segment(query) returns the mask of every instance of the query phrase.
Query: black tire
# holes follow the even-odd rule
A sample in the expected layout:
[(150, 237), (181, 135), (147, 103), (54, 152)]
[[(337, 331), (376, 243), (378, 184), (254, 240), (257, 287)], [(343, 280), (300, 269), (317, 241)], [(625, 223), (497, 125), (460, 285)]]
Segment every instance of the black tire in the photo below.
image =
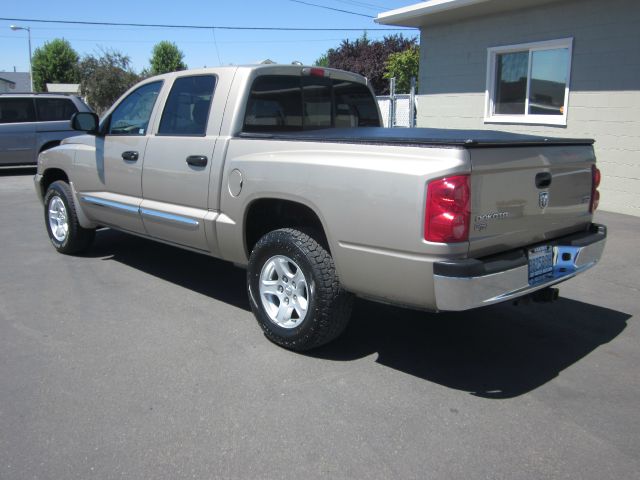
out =
[[(77, 254), (87, 250), (92, 243), (95, 235), (95, 229), (86, 229), (80, 226), (78, 221), (72, 194), (70, 186), (65, 181), (54, 181), (48, 188), (44, 197), (44, 213), (45, 223), (48, 235), (54, 247), (58, 252), (66, 254)], [(54, 235), (49, 216), (49, 209), (59, 201), (57, 199), (61, 200), (66, 211), (66, 221), (68, 229), (64, 238), (59, 238), (63, 235)]]
[[(251, 308), (266, 337), (273, 342), (285, 348), (296, 351), (306, 351), (328, 343), (340, 335), (344, 330), (350, 318), (353, 300), (352, 295), (342, 289), (336, 273), (333, 259), (327, 250), (307, 234), (294, 229), (286, 229), (274, 230), (263, 236), (254, 247), (249, 260), (247, 276), (247, 284)], [(290, 259), (300, 268), (305, 279), (308, 302), (306, 312), (300, 324), (290, 328), (285, 328), (272, 320), (261, 298), (260, 289), (261, 276), (266, 265), (274, 258), (283, 256)]]

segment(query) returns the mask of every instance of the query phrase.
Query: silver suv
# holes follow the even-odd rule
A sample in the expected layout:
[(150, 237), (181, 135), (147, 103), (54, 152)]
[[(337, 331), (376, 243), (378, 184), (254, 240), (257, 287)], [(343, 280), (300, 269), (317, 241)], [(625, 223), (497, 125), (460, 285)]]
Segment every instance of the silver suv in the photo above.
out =
[(93, 111), (79, 97), (70, 95), (42, 93), (13, 94), (0, 94), (0, 166), (36, 164), (39, 153), (55, 146), (64, 138), (80, 134), (72, 129), (69, 121), (72, 115), (77, 112), (89, 112)]

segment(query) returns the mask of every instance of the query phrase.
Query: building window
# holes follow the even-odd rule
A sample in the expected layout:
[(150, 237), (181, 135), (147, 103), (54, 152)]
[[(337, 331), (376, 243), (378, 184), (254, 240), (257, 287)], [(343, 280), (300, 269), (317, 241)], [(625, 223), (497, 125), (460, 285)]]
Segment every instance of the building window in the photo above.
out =
[(485, 123), (516, 123), (566, 125), (572, 52), (572, 38), (492, 48), (488, 49)]

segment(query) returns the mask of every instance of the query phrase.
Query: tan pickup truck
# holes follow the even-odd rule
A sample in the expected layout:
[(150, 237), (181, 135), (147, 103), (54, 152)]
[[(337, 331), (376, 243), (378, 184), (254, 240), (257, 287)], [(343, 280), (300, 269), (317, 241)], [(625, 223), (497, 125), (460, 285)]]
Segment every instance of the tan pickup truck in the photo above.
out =
[(606, 239), (606, 228), (592, 223), (600, 178), (590, 140), (554, 139), (487, 131), (462, 131), (427, 129), (383, 129), (376, 101), (364, 77), (336, 70), (293, 66), (266, 65), (185, 71), (150, 78), (133, 87), (99, 120), (93, 113), (77, 113), (71, 122), (75, 129), (87, 132), (39, 155), (36, 190), (44, 205), (45, 224), (52, 243), (59, 252), (71, 254), (89, 248), (97, 227), (110, 227), (247, 266), (247, 284), (252, 310), (269, 340), (292, 350), (306, 350), (329, 342), (341, 333), (349, 319), (353, 295), (429, 311), (465, 310), (526, 296), (539, 300), (553, 300), (558, 290), (550, 287), (585, 271), (600, 260)]

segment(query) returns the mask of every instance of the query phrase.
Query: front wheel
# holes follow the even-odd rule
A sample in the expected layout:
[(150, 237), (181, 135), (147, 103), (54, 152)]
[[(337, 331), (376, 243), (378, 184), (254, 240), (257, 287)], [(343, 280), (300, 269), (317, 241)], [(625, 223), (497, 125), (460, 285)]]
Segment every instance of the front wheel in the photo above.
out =
[(247, 280), (251, 308), (266, 336), (273, 342), (290, 350), (303, 351), (318, 347), (331, 341), (342, 333), (348, 322), (351, 312), (352, 298), (340, 285), (331, 254), (314, 239), (305, 233), (292, 229), (281, 229), (270, 232), (261, 238), (252, 251), (249, 262)]
[(44, 213), (47, 232), (54, 247), (58, 252), (68, 254), (75, 254), (86, 250), (92, 243), (95, 233), (95, 229), (86, 229), (80, 226), (76, 213), (70, 186), (65, 181), (55, 181), (48, 188), (44, 197)]

